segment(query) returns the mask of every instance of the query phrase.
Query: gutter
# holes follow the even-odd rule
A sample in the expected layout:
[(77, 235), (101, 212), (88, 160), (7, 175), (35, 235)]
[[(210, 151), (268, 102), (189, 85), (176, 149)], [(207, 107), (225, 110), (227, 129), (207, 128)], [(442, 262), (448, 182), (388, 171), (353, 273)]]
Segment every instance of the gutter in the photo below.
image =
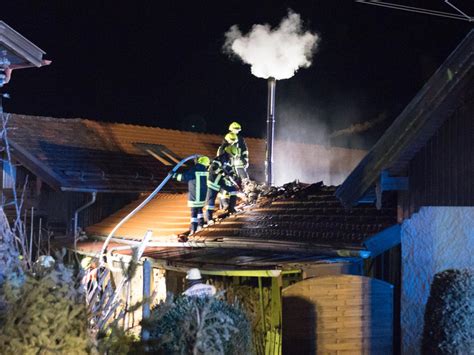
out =
[[(247, 249), (256, 249), (273, 251), (292, 252), (301, 252), (314, 254), (318, 254), (326, 256), (355, 257), (365, 259), (372, 256), (371, 250), (363, 249), (350, 249), (346, 248), (336, 249), (330, 249), (324, 246), (318, 245), (310, 245), (302, 243), (286, 242), (266, 240), (267, 241), (241, 240), (235, 240), (224, 240), (219, 242), (211, 241), (190, 241), (186, 242), (170, 241), (156, 241), (147, 243), (147, 248), (153, 247), (160, 248), (224, 248)], [(111, 238), (109, 241), (127, 245), (137, 245), (141, 243), (140, 241), (117, 238)], [(98, 240), (105, 240), (105, 237), (99, 237)]]
[[(280, 270), (282, 269), (251, 269), (229, 270), (208, 270), (200, 268), (201, 273), (205, 275), (234, 277), (238, 276), (245, 277), (268, 277), (272, 278), (279, 277), (284, 275), (301, 273), (303, 271), (299, 269)], [(132, 255), (114, 255), (114, 251), (131, 250), (134, 248), (146, 245), (149, 246), (148, 243), (143, 243), (143, 242), (136, 245), (130, 245), (118, 246), (110, 249), (107, 253), (108, 266), (112, 272), (122, 272), (122, 269), (113, 267), (113, 261), (124, 262), (130, 262), (134, 259)], [(190, 268), (170, 267), (175, 270), (185, 272)], [(144, 258), (144, 260), (136, 260), (137, 264), (143, 264), (145, 260), (149, 260), (149, 258)], [(150, 237), (152, 233), (148, 232), (146, 239)], [(162, 267), (164, 266), (158, 263), (158, 266)], [(169, 267), (163, 267), (166, 269)]]

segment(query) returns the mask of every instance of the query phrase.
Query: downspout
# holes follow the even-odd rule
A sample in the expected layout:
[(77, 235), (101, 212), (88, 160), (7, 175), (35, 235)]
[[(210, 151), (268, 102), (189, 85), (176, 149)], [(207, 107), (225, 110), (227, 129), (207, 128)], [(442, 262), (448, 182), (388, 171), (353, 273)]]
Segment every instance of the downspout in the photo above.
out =
[(74, 250), (77, 251), (78, 228), (78, 221), (79, 213), (87, 208), (96, 202), (97, 192), (93, 191), (95, 192), (92, 192), (92, 199), (82, 206), (77, 209), (74, 213), (74, 231), (73, 229), (74, 235)]

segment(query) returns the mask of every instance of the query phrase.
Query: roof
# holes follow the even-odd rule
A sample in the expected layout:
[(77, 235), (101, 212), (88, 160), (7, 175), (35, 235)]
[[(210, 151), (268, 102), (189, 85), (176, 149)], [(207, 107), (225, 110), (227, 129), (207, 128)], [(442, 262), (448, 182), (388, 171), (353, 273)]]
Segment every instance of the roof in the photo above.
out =
[[(99, 122), (86, 119), (67, 119), (11, 114), (9, 122), (9, 140), (15, 157), (28, 169), (41, 178), (53, 188), (68, 191), (127, 192), (142, 192), (151, 191), (158, 185), (179, 159), (195, 154), (201, 154), (213, 157), (222, 141), (221, 135), (190, 132), (153, 127), (116, 123)], [(298, 156), (310, 160), (312, 164), (305, 164), (306, 174), (312, 176), (320, 171), (330, 171), (335, 174), (346, 174), (362, 157), (365, 151), (340, 148), (332, 148), (316, 145), (282, 142), (276, 141), (276, 151), (280, 149), (297, 152)], [(250, 153), (249, 175), (256, 180), (264, 180), (265, 140), (245, 137)], [(183, 190), (185, 185), (171, 183), (164, 188), (170, 191)], [(322, 165), (329, 156), (338, 163), (330, 166)], [(315, 161), (314, 156), (322, 157)]]
[[(31, 171), (40, 177), (53, 188), (64, 190), (110, 192), (141, 192), (153, 190), (162, 180), (176, 163), (173, 155), (179, 159), (195, 154), (201, 154), (213, 156), (222, 140), (222, 136), (118, 123), (98, 122), (86, 119), (67, 119), (11, 114), (9, 137), (14, 156), (19, 160)], [(258, 172), (257, 162), (263, 161), (264, 154), (262, 140), (248, 137), (247, 142), (252, 152), (253, 159)], [(171, 183), (167, 185), (169, 191), (183, 190), (185, 185)], [(148, 148), (153, 145), (164, 158), (160, 160)]]
[[(206, 228), (193, 236), (192, 241), (219, 241), (227, 245), (240, 246), (249, 245), (253, 248), (294, 251), (315, 253), (321, 255), (358, 256), (379, 254), (380, 249), (376, 250), (373, 237), (382, 235), (389, 227), (397, 226), (395, 202), (389, 200), (386, 206), (380, 210), (371, 205), (365, 205), (346, 210), (334, 195), (336, 187), (323, 185), (319, 183), (309, 185), (301, 184), (290, 184), (284, 189), (274, 191), (272, 195), (260, 199), (259, 203), (245, 210), (222, 220)], [(396, 230), (394, 230), (394, 239), (387, 244), (385, 250), (397, 244)]]
[[(190, 237), (189, 243), (178, 243), (176, 236), (172, 237), (174, 231), (184, 231), (188, 228), (189, 216), (184, 195), (164, 195), (153, 200), (149, 209), (143, 211), (142, 216), (134, 217), (116, 232), (114, 242), (129, 244), (140, 241), (148, 228), (153, 231), (152, 246), (146, 248), (144, 255), (167, 267), (192, 266), (227, 269), (238, 268), (270, 268), (298, 263), (315, 262), (336, 258), (364, 258), (377, 255), (400, 243), (399, 232), (400, 228), (396, 221), (395, 201), (390, 199), (381, 211), (370, 205), (345, 209), (334, 195), (335, 187), (312, 184), (291, 183), (281, 188), (274, 188), (254, 205), (246, 206), (241, 212), (218, 221)], [(87, 233), (105, 236), (133, 205), (102, 223), (88, 228)], [(103, 241), (80, 243), (79, 248), (82, 252), (95, 254)]]
[(363, 196), (376, 181), (379, 177), (382, 170), (387, 170), (393, 176), (403, 176), (409, 162), (434, 134), (442, 124), (463, 101), (468, 92), (467, 88), (474, 86), (474, 30), (471, 31), (446, 60), (408, 105), (364, 158), (346, 179), (336, 192), (336, 196), (347, 206), (356, 204), (359, 198)]
[[(160, 193), (154, 198), (147, 205), (135, 215), (121, 226), (114, 234), (114, 236), (126, 239), (137, 240), (141, 240), (148, 230), (152, 231), (153, 240), (158, 240), (163, 237), (174, 236), (189, 230), (190, 218), (189, 206), (187, 208), (187, 193)], [(149, 195), (144, 195), (138, 199), (98, 223), (86, 228), (86, 232), (90, 235), (101, 236), (107, 236), (119, 222), (145, 199)]]
[(43, 65), (42, 57), (45, 52), (35, 45), (4, 22), (0, 20), (0, 50), (7, 49), (7, 58), (13, 66), (22, 66), (29, 65), (39, 67)]

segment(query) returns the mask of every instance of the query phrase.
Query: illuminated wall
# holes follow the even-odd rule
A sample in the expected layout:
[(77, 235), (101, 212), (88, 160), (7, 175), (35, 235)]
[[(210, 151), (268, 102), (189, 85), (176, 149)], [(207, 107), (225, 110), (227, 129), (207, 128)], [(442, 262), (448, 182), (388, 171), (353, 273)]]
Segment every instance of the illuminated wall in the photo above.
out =
[(433, 277), (437, 272), (452, 268), (459, 268), (474, 267), (474, 207), (422, 207), (418, 213), (412, 215), (410, 219), (405, 220), (402, 226), (401, 242), (402, 246), (402, 279), (401, 312), (402, 354), (420, 354), (421, 339), (423, 328), (424, 311)]

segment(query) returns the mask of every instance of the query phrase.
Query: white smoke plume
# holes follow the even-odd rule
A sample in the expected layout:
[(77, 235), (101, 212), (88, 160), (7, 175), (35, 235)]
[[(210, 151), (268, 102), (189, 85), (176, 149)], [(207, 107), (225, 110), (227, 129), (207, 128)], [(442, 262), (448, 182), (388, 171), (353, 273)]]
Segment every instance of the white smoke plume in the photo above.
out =
[(250, 65), (252, 74), (257, 77), (266, 79), (272, 77), (278, 80), (291, 78), (300, 67), (307, 68), (312, 64), (312, 56), (317, 46), (319, 36), (308, 31), (303, 32), (302, 21), (300, 15), (289, 10), (287, 17), (283, 19), (278, 27), (273, 30), (269, 24), (258, 24), (254, 25), (249, 33), (243, 35), (237, 25), (233, 25), (225, 35), (226, 39), (224, 46), (224, 52), (237, 55), (245, 63)]

